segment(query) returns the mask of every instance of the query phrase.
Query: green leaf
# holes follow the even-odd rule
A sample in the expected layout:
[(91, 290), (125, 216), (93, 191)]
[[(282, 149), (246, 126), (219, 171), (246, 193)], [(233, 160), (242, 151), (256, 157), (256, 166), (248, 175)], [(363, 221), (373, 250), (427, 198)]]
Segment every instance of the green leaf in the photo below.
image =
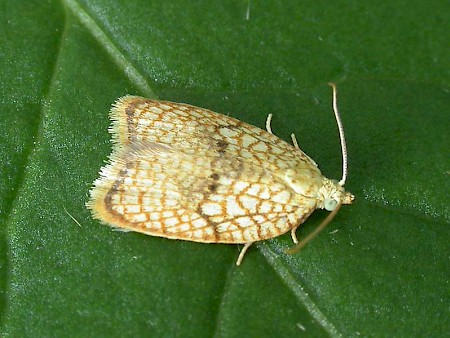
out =
[[(448, 37), (450, 18), (441, 1), (354, 1), (340, 2), (256, 1), (201, 1), (98, 1), (26, 2), (1, 0), (0, 68), (2, 72), (0, 140), (0, 335), (10, 337), (112, 336), (249, 337), (345, 336), (437, 337), (449, 334), (449, 206), (446, 202), (450, 186), (449, 138), (450, 116)], [(115, 99), (128, 93), (200, 105), (263, 128), (268, 113), (274, 113), (273, 132), (288, 141), (290, 132), (295, 132), (301, 148), (317, 162), (326, 176), (340, 179), (341, 161), (339, 140), (331, 108), (330, 80), (336, 82), (349, 151), (349, 176), (346, 187), (357, 196), (354, 205), (344, 206), (329, 227), (299, 253), (290, 257), (282, 251), (292, 245), (289, 234), (250, 247), (241, 267), (234, 266), (240, 247), (233, 245), (218, 245), (184, 242), (115, 231), (93, 220), (85, 205), (90, 187), (111, 150), (108, 111)], [(297, 232), (302, 239), (326, 217), (327, 212), (317, 210)]]

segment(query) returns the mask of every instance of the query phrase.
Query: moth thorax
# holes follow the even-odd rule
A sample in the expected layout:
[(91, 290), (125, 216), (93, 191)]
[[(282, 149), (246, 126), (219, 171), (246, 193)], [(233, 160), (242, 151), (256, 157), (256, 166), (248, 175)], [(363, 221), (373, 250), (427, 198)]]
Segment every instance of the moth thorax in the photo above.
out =
[(309, 166), (310, 167), (296, 168), (296, 170), (291, 169), (287, 169), (284, 174), (284, 180), (296, 193), (306, 197), (317, 198), (317, 194), (319, 190), (322, 185), (322, 175), (317, 167)]

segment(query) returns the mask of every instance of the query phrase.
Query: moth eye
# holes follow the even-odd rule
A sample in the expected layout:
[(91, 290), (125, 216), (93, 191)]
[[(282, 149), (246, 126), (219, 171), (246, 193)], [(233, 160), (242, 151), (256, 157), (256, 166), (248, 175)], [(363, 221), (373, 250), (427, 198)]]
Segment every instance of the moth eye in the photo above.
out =
[(333, 211), (336, 207), (338, 203), (338, 201), (334, 199), (327, 198), (324, 202), (324, 206), (327, 211)]

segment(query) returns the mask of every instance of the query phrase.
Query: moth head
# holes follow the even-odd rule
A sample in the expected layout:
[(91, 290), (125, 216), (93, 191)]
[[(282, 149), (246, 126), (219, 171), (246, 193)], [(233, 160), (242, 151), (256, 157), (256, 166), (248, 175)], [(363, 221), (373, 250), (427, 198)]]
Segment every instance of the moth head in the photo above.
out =
[(317, 208), (323, 208), (331, 212), (321, 224), (311, 233), (304, 239), (297, 244), (292, 248), (284, 251), (290, 254), (293, 254), (297, 252), (302, 248), (310, 241), (330, 223), (337, 213), (342, 205), (343, 204), (351, 204), (354, 199), (354, 195), (349, 192), (346, 192), (341, 182), (324, 178), (324, 183), (322, 187), (319, 191), (319, 195)]
[(323, 208), (329, 211), (334, 211), (339, 204), (351, 204), (354, 199), (354, 195), (349, 192), (345, 191), (344, 187), (338, 182), (334, 180), (330, 180), (325, 178), (323, 185), (320, 192), (321, 196), (320, 200), (323, 201), (322, 205), (318, 205), (319, 208)]

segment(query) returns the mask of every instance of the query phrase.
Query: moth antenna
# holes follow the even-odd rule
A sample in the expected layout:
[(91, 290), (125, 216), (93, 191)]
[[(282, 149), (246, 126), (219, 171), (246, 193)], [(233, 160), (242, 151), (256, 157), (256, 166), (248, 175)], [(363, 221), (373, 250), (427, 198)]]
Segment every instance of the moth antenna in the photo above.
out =
[(343, 167), (342, 174), (342, 178), (339, 182), (339, 185), (344, 186), (347, 178), (347, 150), (345, 138), (343, 125), (340, 117), (337, 105), (337, 91), (335, 83), (327, 83), (332, 87), (333, 93), (332, 103), (333, 109), (338, 127), (340, 137), (342, 154)]
[(298, 252), (301, 249), (309, 242), (328, 225), (332, 220), (335, 216), (339, 210), (342, 204), (343, 203), (339, 203), (336, 207), (325, 219), (316, 229), (305, 238), (292, 248), (288, 249), (284, 251), (289, 254), (294, 254)]

